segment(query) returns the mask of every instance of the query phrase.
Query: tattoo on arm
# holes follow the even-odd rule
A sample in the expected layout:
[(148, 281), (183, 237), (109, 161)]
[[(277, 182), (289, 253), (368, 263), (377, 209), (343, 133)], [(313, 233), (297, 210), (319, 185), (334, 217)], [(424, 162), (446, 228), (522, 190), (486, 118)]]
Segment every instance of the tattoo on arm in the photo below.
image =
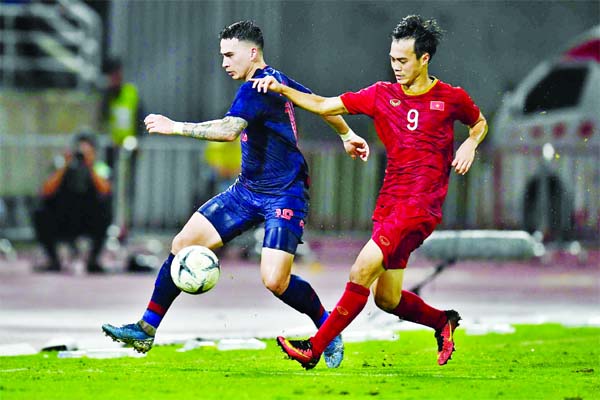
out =
[(227, 116), (222, 119), (209, 121), (198, 123), (184, 123), (182, 135), (198, 139), (216, 141), (229, 141), (235, 139), (248, 125), (247, 121), (238, 117)]

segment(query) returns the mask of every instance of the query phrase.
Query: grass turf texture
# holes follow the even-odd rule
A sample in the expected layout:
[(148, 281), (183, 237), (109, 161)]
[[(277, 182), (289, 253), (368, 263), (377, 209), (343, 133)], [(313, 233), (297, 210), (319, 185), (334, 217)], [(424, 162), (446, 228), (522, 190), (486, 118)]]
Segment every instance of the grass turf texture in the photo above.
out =
[(21, 399), (220, 399), (439, 399), (600, 399), (600, 328), (565, 328), (557, 324), (517, 326), (514, 334), (502, 335), (466, 336), (460, 328), (456, 332), (457, 351), (448, 365), (441, 367), (436, 364), (436, 347), (432, 332), (425, 331), (401, 332), (399, 341), (379, 341), (346, 344), (346, 359), (339, 369), (327, 369), (323, 359), (314, 370), (305, 371), (295, 362), (285, 359), (273, 340), (269, 340), (266, 350), (219, 351), (213, 348), (202, 348), (183, 353), (174, 351), (181, 346), (159, 346), (152, 349), (145, 358), (91, 359), (59, 359), (55, 352), (19, 357), (0, 357), (0, 400)]

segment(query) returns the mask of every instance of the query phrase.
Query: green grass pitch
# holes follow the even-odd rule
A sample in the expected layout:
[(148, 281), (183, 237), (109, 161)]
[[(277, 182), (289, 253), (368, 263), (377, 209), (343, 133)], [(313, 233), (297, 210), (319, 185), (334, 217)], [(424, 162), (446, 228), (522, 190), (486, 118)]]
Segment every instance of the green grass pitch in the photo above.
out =
[(260, 399), (296, 399), (309, 400), (332, 399), (492, 399), (600, 399), (600, 328), (567, 328), (553, 324), (539, 325), (518, 325), (514, 334), (490, 334), (479, 336), (468, 336), (459, 328), (455, 334), (457, 350), (448, 365), (441, 367), (436, 364), (436, 346), (432, 333), (427, 331), (400, 332), (400, 340), (347, 343), (345, 360), (340, 368), (328, 370), (322, 360), (314, 370), (305, 371), (295, 362), (285, 359), (273, 340), (268, 340), (267, 350), (219, 351), (213, 348), (201, 348), (186, 352), (175, 352), (180, 346), (157, 346), (143, 358), (93, 359), (59, 359), (55, 352), (16, 357), (0, 357), (0, 399), (117, 399), (121, 400), (172, 399)]

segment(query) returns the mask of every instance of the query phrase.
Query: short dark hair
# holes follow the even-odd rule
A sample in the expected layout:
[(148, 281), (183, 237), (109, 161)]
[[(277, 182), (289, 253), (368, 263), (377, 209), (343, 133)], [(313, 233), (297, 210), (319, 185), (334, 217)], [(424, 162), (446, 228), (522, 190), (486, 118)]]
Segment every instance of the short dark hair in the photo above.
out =
[(121, 59), (117, 57), (110, 57), (105, 60), (103, 67), (103, 71), (104, 73), (109, 74), (117, 71), (122, 70), (123, 65)]
[(254, 43), (262, 50), (264, 45), (263, 35), (261, 29), (256, 25), (254, 21), (246, 20), (239, 21), (232, 24), (222, 30), (219, 35), (219, 39), (237, 39), (241, 41), (248, 41)]
[(85, 142), (92, 146), (94, 148), (98, 147), (97, 146), (95, 135), (89, 132), (85, 131), (79, 133), (74, 137), (73, 142), (75, 146), (78, 146), (80, 143)]
[(409, 15), (404, 18), (394, 29), (391, 35), (392, 40), (396, 40), (414, 38), (415, 42), (414, 49), (417, 59), (421, 58), (424, 53), (429, 53), (431, 59), (435, 53), (442, 36), (443, 32), (434, 19), (423, 21), (422, 17), (418, 15)]

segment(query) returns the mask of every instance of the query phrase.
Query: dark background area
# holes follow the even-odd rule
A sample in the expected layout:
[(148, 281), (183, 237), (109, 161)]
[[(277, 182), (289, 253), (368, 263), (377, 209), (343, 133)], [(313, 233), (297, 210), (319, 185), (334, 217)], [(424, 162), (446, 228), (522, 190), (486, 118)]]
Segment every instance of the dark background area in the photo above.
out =
[[(285, 1), (239, 1), (207, 2), (193, 1), (137, 2), (113, 2), (108, 12), (107, 35), (108, 53), (124, 58), (126, 78), (139, 86), (148, 112), (164, 113), (176, 119), (196, 121), (221, 117), (229, 106), (238, 84), (234, 82), (222, 71), (217, 34), (224, 26), (241, 19), (253, 19), (262, 27), (265, 38), (265, 60), (323, 96), (334, 96), (348, 90), (357, 90), (379, 80), (391, 80), (388, 58), (391, 31), (404, 16), (414, 14), (437, 19), (446, 34), (433, 60), (430, 72), (444, 81), (466, 88), (488, 117), (500, 106), (503, 94), (517, 83), (537, 64), (549, 56), (555, 55), (577, 35), (600, 23), (600, 4), (596, 1)], [(300, 133), (308, 138), (327, 137), (322, 131), (324, 125), (314, 116), (298, 112)], [(372, 131), (365, 118), (351, 118), (356, 131)]]

